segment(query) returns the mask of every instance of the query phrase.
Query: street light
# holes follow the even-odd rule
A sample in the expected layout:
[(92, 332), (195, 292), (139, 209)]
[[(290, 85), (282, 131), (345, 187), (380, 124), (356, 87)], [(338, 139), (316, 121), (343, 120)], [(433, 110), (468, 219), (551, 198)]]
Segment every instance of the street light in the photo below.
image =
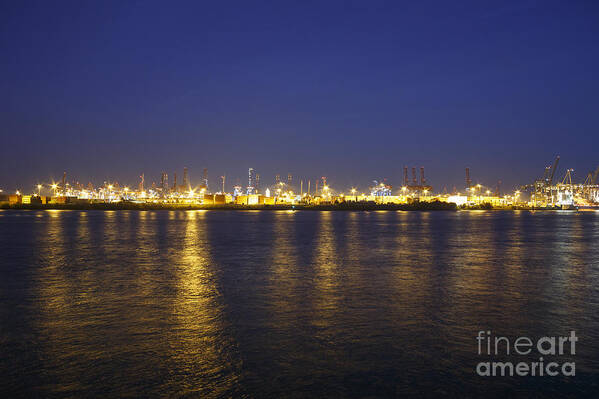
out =
[(42, 185), (40, 184), (37, 185), (38, 192), (38, 196), (41, 196), (41, 191)]

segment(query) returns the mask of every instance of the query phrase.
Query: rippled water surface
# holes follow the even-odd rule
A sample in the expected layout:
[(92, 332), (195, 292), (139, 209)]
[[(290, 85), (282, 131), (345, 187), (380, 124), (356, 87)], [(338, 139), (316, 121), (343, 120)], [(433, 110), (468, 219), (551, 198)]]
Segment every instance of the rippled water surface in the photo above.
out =
[[(86, 397), (140, 396), (145, 397), (389, 397), (410, 394), (447, 394), (465, 397), (485, 393), (519, 396), (590, 394), (599, 390), (599, 212), (439, 212), (133, 211), (0, 211), (0, 388), (7, 396)], [(476, 334), (481, 329), (509, 337), (563, 335), (574, 329), (579, 337), (576, 356), (564, 357), (576, 362), (576, 377), (478, 377), (474, 371), (478, 361)]]

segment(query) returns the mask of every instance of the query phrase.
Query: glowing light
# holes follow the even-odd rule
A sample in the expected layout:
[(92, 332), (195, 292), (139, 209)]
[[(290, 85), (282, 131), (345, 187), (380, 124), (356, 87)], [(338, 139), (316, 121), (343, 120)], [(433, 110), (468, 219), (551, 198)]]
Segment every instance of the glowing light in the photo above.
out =
[(467, 196), (461, 196), (458, 194), (459, 195), (450, 196), (447, 198), (448, 202), (452, 202), (456, 204), (457, 206), (461, 206), (467, 204)]

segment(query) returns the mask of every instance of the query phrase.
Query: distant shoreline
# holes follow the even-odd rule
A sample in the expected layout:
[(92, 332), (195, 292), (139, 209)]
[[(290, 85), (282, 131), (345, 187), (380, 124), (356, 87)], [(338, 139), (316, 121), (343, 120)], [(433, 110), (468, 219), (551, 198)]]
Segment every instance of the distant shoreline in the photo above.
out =
[(416, 202), (409, 204), (385, 204), (363, 203), (353, 203), (349, 202), (337, 204), (308, 205), (302, 204), (292, 205), (288, 204), (268, 205), (242, 205), (234, 204), (212, 205), (166, 204), (144, 204), (119, 202), (120, 203), (63, 204), (9, 204), (0, 205), (0, 209), (13, 210), (103, 210), (107, 211), (122, 210), (137, 210), (141, 211), (152, 210), (219, 210), (236, 211), (259, 210), (296, 210), (319, 211), (367, 211), (388, 210), (411, 211), (454, 211), (458, 210), (457, 206), (453, 203), (439, 202)]
[(476, 206), (470, 207), (457, 207), (454, 203), (436, 202), (419, 202), (421, 203), (401, 204), (343, 203), (339, 204), (307, 205), (302, 204), (294, 205), (285, 204), (275, 205), (240, 205), (236, 204), (212, 205), (164, 204), (108, 203), (86, 204), (4, 204), (0, 205), (0, 210), (88, 210), (111, 211), (187, 211), (191, 210), (232, 211), (279, 211), (283, 210), (300, 211), (419, 211), (478, 211), (482, 210), (495, 211), (551, 211), (570, 210), (583, 211), (596, 209), (586, 209), (536, 208), (521, 206), (497, 207)]
[[(78, 203), (56, 204), (0, 204), (0, 210), (90, 210), (113, 211), (124, 210), (149, 211), (166, 210), (164, 211), (185, 210), (252, 211), (258, 210), (271, 211), (292, 210), (317, 211), (439, 211), (478, 210), (513, 211), (521, 210), (536, 211), (555, 211), (564, 209), (556, 207), (552, 208), (536, 208), (525, 206), (493, 207), (489, 204), (484, 204), (480, 206), (459, 207), (454, 203), (437, 201), (429, 202), (420, 202), (416, 201), (408, 204), (377, 204), (373, 202), (346, 202), (335, 204), (321, 204), (317, 205), (297, 204), (283, 204), (271, 205), (257, 204), (253, 205), (233, 204), (212, 204), (208, 205), (194, 204), (173, 204), (121, 202), (115, 203)], [(596, 210), (587, 208), (580, 209), (574, 208), (568, 210)]]
[(553, 211), (562, 209), (554, 208), (506, 207), (471, 207), (467, 208), (459, 207), (452, 203), (438, 202), (416, 202), (409, 204), (384, 204), (362, 203), (351, 203), (312, 205), (291, 205), (287, 204), (271, 205), (239, 205), (235, 204), (215, 205), (164, 204), (111, 203), (83, 204), (4, 204), (0, 205), (0, 210), (90, 210), (113, 211), (123, 210), (146, 211), (155, 211), (159, 210), (170, 211), (208, 210), (223, 211), (253, 211), (257, 210), (272, 211), (290, 210), (317, 211), (441, 211), (476, 210), (515, 211), (519, 210), (538, 211)]

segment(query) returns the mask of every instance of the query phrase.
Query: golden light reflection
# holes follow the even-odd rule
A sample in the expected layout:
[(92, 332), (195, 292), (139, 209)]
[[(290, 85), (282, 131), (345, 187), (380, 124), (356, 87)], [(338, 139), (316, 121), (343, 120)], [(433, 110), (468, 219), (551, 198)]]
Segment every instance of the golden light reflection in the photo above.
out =
[[(494, 239), (492, 231), (487, 225), (491, 222), (487, 217), (490, 213), (483, 211), (481, 212), (459, 212), (454, 222), (454, 233), (448, 239), (448, 253), (447, 262), (450, 273), (447, 281), (449, 290), (448, 294), (450, 298), (467, 298), (473, 295), (484, 295), (495, 289), (495, 283), (488, 268), (493, 267)], [(466, 304), (457, 304), (460, 311), (466, 314), (478, 311), (475, 309), (468, 309)]]
[(340, 269), (339, 258), (335, 240), (335, 235), (333, 224), (333, 212), (329, 211), (323, 211), (317, 215), (319, 220), (317, 230), (316, 243), (314, 247), (313, 260), (315, 272), (314, 285), (314, 313), (320, 317), (313, 322), (320, 327), (330, 326), (335, 320), (336, 314), (341, 311), (340, 278)]
[(295, 300), (290, 293), (297, 292), (298, 288), (305, 282), (299, 272), (300, 264), (298, 254), (298, 246), (295, 238), (296, 214), (285, 211), (275, 211), (274, 216), (275, 220), (273, 224), (273, 240), (271, 248), (272, 263), (269, 272), (270, 298), (268, 302), (272, 309), (270, 313), (272, 316), (269, 321), (275, 328), (286, 331), (291, 336), (295, 328), (302, 328), (298, 316), (304, 312), (303, 304)]
[[(563, 215), (559, 224), (559, 236), (555, 239), (560, 243), (555, 249), (558, 261), (551, 275), (551, 283), (555, 286), (555, 290), (564, 300), (560, 302), (563, 306), (553, 310), (557, 313), (563, 315), (560, 320), (563, 328), (567, 328), (586, 314), (593, 312), (591, 305), (587, 300), (592, 294), (594, 287), (591, 268), (589, 260), (593, 258), (593, 247), (589, 244), (594, 242), (594, 232), (598, 230), (599, 224), (599, 218), (588, 216), (592, 214), (584, 212), (573, 215)], [(571, 295), (574, 291), (577, 295)]]
[[(186, 217), (182, 251), (180, 259), (172, 259), (176, 281), (176, 298), (173, 304), (173, 315), (179, 327), (175, 329), (171, 341), (177, 347), (173, 359), (181, 369), (198, 370), (215, 377), (211, 384), (203, 383), (203, 387), (211, 387), (210, 394), (227, 392), (233, 388), (236, 379), (221, 379), (215, 378), (227, 368), (238, 367), (227, 362), (236, 361), (230, 352), (235, 346), (233, 338), (226, 335), (227, 323), (225, 318), (221, 295), (218, 289), (218, 280), (212, 269), (213, 265), (208, 237), (206, 231), (206, 212), (189, 211), (182, 214)], [(191, 385), (188, 391), (180, 392), (184, 394), (198, 393)]]
[(431, 259), (429, 213), (395, 212), (391, 215), (396, 225), (392, 251), (393, 267), (390, 278), (393, 295), (393, 306), (390, 310), (390, 316), (401, 326), (419, 321), (421, 325), (425, 326), (427, 316), (424, 312), (425, 308), (421, 305), (431, 301), (431, 290), (433, 283), (431, 276), (428, 270)]
[[(178, 213), (185, 218), (184, 223), (172, 223), (162, 213), (157, 222), (152, 218), (157, 212), (132, 212), (128, 215), (108, 212), (44, 212), (46, 223), (35, 248), (39, 266), (32, 278), (39, 300), (39, 314), (34, 328), (40, 332), (40, 354), (44, 359), (48, 379), (47, 392), (58, 392), (66, 386), (73, 392), (81, 392), (95, 385), (94, 373), (85, 374), (77, 364), (92, 364), (98, 361), (107, 365), (127, 361), (127, 356), (140, 356), (148, 359), (144, 369), (134, 370), (129, 379), (147, 378), (147, 369), (179, 373), (164, 384), (171, 384), (171, 391), (182, 394), (229, 396), (236, 379), (232, 371), (240, 368), (234, 354), (235, 343), (228, 333), (216, 276), (212, 272), (212, 262), (202, 212)], [(158, 239), (169, 240), (174, 250), (160, 256), (153, 249)], [(204, 381), (196, 386), (188, 376), (198, 377), (214, 376), (214, 381)], [(152, 223), (166, 223), (166, 229), (158, 230)], [(233, 377), (219, 379), (223, 373)], [(116, 229), (115, 220), (122, 226)]]
[[(72, 375), (58, 372), (73, 354), (83, 350), (85, 338), (81, 333), (80, 328), (84, 321), (78, 317), (78, 312), (75, 305), (79, 296), (78, 288), (80, 283), (78, 274), (71, 273), (65, 267), (69, 259), (69, 241), (74, 240), (65, 234), (65, 212), (55, 211), (45, 211), (49, 217), (46, 225), (46, 230), (41, 236), (36, 249), (39, 253), (40, 264), (36, 274), (33, 278), (36, 285), (37, 295), (40, 299), (39, 304), (39, 314), (37, 320), (37, 328), (44, 332), (41, 349), (43, 355), (47, 360), (46, 367), (54, 382), (47, 388), (57, 391), (59, 382), (66, 383), (75, 390), (80, 390), (86, 388), (81, 380)], [(73, 341), (79, 344), (73, 345)]]

